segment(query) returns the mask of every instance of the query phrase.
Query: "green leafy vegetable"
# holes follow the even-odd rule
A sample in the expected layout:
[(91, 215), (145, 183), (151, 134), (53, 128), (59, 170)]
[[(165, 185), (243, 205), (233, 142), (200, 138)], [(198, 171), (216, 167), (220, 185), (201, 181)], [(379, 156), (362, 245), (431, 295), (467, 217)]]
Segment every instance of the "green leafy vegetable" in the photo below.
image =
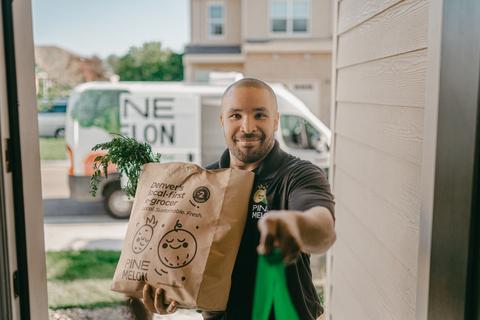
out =
[(136, 190), (142, 167), (145, 163), (160, 162), (161, 153), (154, 155), (151, 149), (151, 146), (146, 143), (140, 143), (135, 139), (116, 134), (119, 136), (115, 137), (109, 142), (98, 144), (92, 148), (92, 151), (103, 150), (109, 150), (106, 154), (95, 158), (93, 167), (94, 171), (90, 183), (90, 192), (95, 197), (102, 174), (108, 177), (108, 163), (114, 164), (120, 172), (120, 177), (126, 175), (129, 180), (124, 189), (128, 197), (135, 197)]

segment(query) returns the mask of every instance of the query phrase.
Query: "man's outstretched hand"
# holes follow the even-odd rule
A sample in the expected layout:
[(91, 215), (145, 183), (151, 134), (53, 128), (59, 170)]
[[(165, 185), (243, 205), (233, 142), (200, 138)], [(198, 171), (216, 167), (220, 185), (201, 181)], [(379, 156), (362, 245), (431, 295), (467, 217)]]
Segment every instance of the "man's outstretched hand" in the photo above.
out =
[(258, 254), (271, 254), (275, 248), (279, 248), (282, 254), (285, 265), (293, 263), (299, 258), (301, 250), (301, 237), (292, 211), (271, 211), (268, 215), (259, 220), (258, 225), (261, 237), (259, 246), (257, 248)]
[(270, 254), (274, 248), (279, 248), (284, 258), (285, 265), (293, 263), (299, 258), (301, 252), (313, 254), (320, 254), (326, 252), (334, 242), (336, 238), (334, 227), (334, 221), (332, 215), (328, 209), (324, 207), (318, 206), (303, 212), (299, 211), (290, 211), (286, 210), (278, 211), (271, 211), (258, 222), (258, 226), (260, 233), (260, 242), (257, 251), (260, 254)]

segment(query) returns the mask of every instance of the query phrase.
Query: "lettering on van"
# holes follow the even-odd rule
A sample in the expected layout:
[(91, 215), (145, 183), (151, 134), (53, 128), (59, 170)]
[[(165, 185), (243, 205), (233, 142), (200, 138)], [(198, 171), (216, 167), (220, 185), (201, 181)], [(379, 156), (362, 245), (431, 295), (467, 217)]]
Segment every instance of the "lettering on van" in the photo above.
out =
[[(143, 108), (132, 101), (132, 99), (125, 98), (123, 106), (124, 106), (123, 111), (124, 118), (128, 118), (128, 113), (132, 111), (132, 109), (140, 114), (146, 118), (150, 116), (149, 110), (150, 100), (152, 107), (151, 111), (154, 118), (167, 119), (172, 119), (175, 117), (171, 114), (162, 114), (163, 111), (171, 111), (173, 108), (172, 103), (173, 105), (174, 99), (172, 98), (145, 98), (145, 103)], [(164, 105), (165, 101), (170, 105)], [(127, 110), (130, 109), (130, 111)]]
[(141, 99), (136, 99), (126, 96), (121, 102), (121, 117), (122, 122), (121, 126), (122, 130), (122, 134), (148, 143), (153, 146), (170, 146), (175, 144), (175, 123), (172, 122), (175, 117), (173, 111), (174, 107), (174, 98), (162, 97), (163, 98), (153, 97), (145, 97)]

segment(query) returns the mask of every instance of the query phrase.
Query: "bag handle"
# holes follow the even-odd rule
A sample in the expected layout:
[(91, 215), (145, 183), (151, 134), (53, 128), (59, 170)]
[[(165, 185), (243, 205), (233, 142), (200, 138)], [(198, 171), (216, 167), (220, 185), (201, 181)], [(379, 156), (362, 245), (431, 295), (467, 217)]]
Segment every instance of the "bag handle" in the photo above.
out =
[(254, 298), (252, 320), (268, 320), (270, 314), (272, 303), (276, 320), (300, 320), (291, 300), (287, 285), (285, 267), (283, 263), (283, 258), (281, 252), (276, 248), (271, 255), (259, 255), (258, 262)]

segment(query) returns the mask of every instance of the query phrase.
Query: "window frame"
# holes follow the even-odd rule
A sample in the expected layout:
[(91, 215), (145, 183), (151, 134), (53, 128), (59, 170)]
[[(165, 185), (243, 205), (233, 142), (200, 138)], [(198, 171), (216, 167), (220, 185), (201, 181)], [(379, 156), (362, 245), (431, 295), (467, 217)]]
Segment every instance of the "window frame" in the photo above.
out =
[[(206, 35), (208, 39), (221, 40), (225, 39), (226, 38), (227, 28), (226, 18), (227, 14), (227, 7), (225, 2), (221, 1), (210, 1), (206, 3), (206, 10), (205, 14), (206, 20)], [(211, 24), (215, 21), (219, 20), (220, 19), (221, 19), (222, 27), (222, 34), (218, 35), (214, 34), (211, 33)], [(221, 6), (223, 15), (222, 18), (211, 18), (210, 15), (210, 8), (213, 6)]]
[[(299, 38), (310, 37), (312, 33), (312, 0), (269, 0), (268, 11), (268, 33), (270, 37), (286, 37), (284, 36)], [(308, 6), (307, 25), (307, 32), (293, 32), (293, 22), (294, 18), (293, 13), (293, 2), (306, 2)], [(287, 12), (286, 19), (287, 21), (286, 32), (277, 32), (273, 31), (273, 23), (274, 15), (273, 17), (272, 7), (274, 2), (287, 2)]]

